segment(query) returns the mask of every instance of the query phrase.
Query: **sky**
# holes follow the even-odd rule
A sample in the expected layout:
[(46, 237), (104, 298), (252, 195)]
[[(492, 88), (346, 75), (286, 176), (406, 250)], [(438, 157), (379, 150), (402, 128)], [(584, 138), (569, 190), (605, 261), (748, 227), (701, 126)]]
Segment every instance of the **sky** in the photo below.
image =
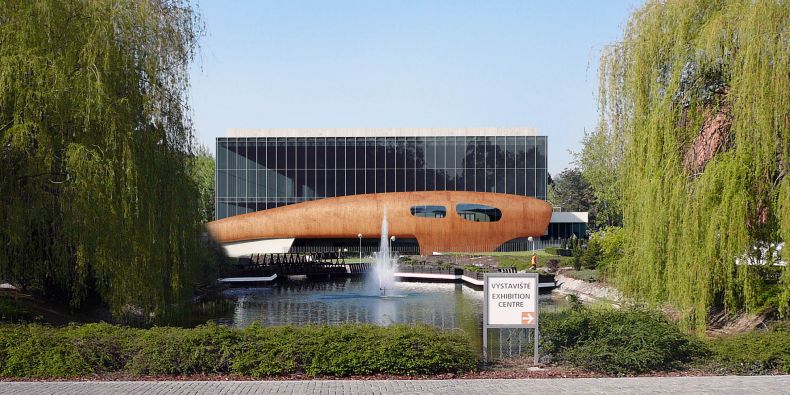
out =
[(198, 141), (213, 151), (216, 137), (224, 136), (228, 128), (292, 128), (533, 127), (548, 138), (549, 171), (553, 176), (574, 164), (571, 151), (578, 152), (585, 129), (592, 130), (597, 122), (598, 59), (602, 48), (620, 39), (629, 14), (642, 4), (640, 0), (516, 1), (409, 0), (391, 1), (239, 1), (203, 0), (197, 4), (206, 29), (199, 55), (191, 69), (190, 99)]

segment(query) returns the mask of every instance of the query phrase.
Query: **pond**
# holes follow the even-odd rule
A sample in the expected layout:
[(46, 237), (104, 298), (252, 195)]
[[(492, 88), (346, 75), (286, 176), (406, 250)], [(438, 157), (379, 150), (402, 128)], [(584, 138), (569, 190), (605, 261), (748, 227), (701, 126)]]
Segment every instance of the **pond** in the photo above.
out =
[[(475, 349), (482, 350), (481, 335), (473, 334), (482, 334), (483, 302), (483, 292), (461, 283), (396, 282), (393, 289), (382, 297), (376, 288), (371, 289), (370, 281), (361, 278), (317, 279), (291, 280), (260, 287), (232, 288), (224, 291), (222, 295), (233, 307), (225, 311), (218, 311), (211, 319), (217, 322), (241, 328), (255, 322), (265, 326), (275, 325), (337, 324), (346, 323), (370, 323), (383, 326), (395, 324), (426, 324), (445, 329), (459, 329), (473, 335)], [(541, 311), (553, 311), (563, 303), (563, 299), (552, 294), (542, 294), (539, 298)], [(520, 346), (527, 331), (505, 331)], [(492, 339), (496, 344), (495, 334), (491, 332)]]

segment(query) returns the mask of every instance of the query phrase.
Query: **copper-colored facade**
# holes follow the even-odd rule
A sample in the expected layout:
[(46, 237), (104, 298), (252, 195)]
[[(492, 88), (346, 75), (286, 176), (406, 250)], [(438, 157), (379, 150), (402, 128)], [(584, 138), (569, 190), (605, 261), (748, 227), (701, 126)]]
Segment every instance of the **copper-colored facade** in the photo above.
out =
[[(266, 239), (295, 238), (356, 238), (359, 233), (368, 238), (380, 236), (383, 216), (386, 209), (390, 234), (398, 238), (413, 238), (418, 241), (421, 254), (458, 251), (478, 252), (493, 251), (502, 244), (515, 238), (544, 236), (551, 218), (552, 208), (548, 203), (542, 200), (529, 197), (495, 193), (451, 191), (430, 191), (426, 192), (403, 192), (344, 196), (300, 203), (221, 219), (208, 224), (208, 232), (217, 242), (226, 243)], [(501, 219), (495, 222), (473, 222), (460, 217), (456, 211), (456, 204), (483, 204), (501, 210)], [(445, 206), (446, 218), (425, 218), (412, 215), (411, 207), (422, 206)]]

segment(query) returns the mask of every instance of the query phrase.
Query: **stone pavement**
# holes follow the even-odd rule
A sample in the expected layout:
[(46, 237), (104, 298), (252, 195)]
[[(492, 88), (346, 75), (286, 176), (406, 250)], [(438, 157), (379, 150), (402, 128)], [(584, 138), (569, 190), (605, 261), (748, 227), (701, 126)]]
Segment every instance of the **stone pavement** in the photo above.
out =
[(455, 380), (370, 380), (272, 381), (106, 381), (80, 382), (0, 382), (0, 394), (224, 394), (455, 394), (479, 394), (483, 395), (543, 393), (595, 393), (602, 394), (625, 393), (657, 393), (690, 394), (712, 393), (721, 394), (790, 394), (790, 376), (719, 376), (715, 377), (659, 377), (584, 379), (477, 379)]

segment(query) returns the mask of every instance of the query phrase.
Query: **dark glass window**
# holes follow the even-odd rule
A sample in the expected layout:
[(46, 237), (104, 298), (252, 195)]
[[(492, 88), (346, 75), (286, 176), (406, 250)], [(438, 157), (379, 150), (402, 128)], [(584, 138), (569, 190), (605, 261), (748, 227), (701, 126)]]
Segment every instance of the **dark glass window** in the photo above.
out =
[(406, 191), (405, 188), (405, 178), (406, 170), (401, 168), (397, 168), (399, 169), (396, 169), (394, 174), (395, 178), (395, 191), (398, 192), (402, 192)]
[(304, 196), (308, 198), (316, 198), (316, 171), (311, 169), (306, 170), (305, 191)]
[(424, 169), (426, 164), (426, 159), (425, 155), (426, 149), (426, 142), (425, 138), (420, 138), (416, 138), (415, 157), (415, 167), (418, 169)]
[(328, 169), (326, 172), (326, 197), (336, 197), (336, 176), (335, 169)]
[(446, 218), (446, 207), (442, 206), (422, 205), (420, 206), (412, 206), (410, 209), (412, 215), (416, 217), (427, 218)]
[(396, 157), (395, 164), (395, 168), (402, 169), (406, 168), (405, 159), (406, 161), (406, 155), (405, 150), (406, 146), (406, 142), (404, 137), (397, 137), (395, 142), (396, 146), (395, 151)]
[(405, 172), (405, 191), (416, 191), (416, 181), (415, 170), (413, 169), (406, 169)]
[(385, 178), (385, 170), (383, 169), (376, 169), (375, 172), (376, 181), (375, 183), (376, 193), (381, 193), (386, 192)]
[(495, 192), (500, 193), (506, 193), (506, 170), (497, 168), (495, 172)]
[(436, 182), (435, 186), (435, 190), (441, 191), (446, 190), (446, 174), (445, 170), (441, 169), (436, 169), (435, 172), (435, 178)]
[(496, 168), (496, 138), (492, 136), (488, 136), (485, 141), (485, 164), (486, 168), (491, 169)]
[(354, 169), (356, 165), (355, 164), (355, 147), (356, 143), (354, 138), (346, 138), (345, 141), (345, 165), (347, 169)]
[(436, 177), (436, 170), (434, 169), (425, 169), (426, 178), (425, 181), (425, 190), (427, 191), (431, 191), (436, 190), (436, 183), (435, 185)]
[(216, 152), (217, 150), (217, 169), (227, 169), (228, 153), (227, 147), (227, 143), (223, 142), (218, 142)]
[(456, 145), (455, 141), (456, 137), (447, 137), (446, 142), (444, 147), (446, 151), (446, 168), (456, 168)]
[(485, 191), (490, 192), (496, 192), (497, 182), (495, 169), (491, 168), (485, 170), (485, 183), (486, 183), (485, 187)]
[(445, 185), (446, 189), (452, 191), (452, 190), (456, 190), (456, 169), (446, 169), (444, 172)]
[(479, 168), (475, 170), (475, 187), (474, 191), (479, 192), (485, 192), (486, 190), (486, 173), (484, 169), (480, 168)]
[(515, 159), (516, 157), (516, 137), (512, 136), (507, 137), (506, 163), (506, 167), (511, 169), (516, 167)]
[[(361, 170), (365, 168), (365, 159), (366, 155), (365, 142), (364, 138), (355, 138), (355, 168)], [(365, 178), (360, 178), (363, 180)]]
[(346, 150), (345, 143), (345, 138), (337, 138), (335, 141), (335, 168), (339, 170), (339, 171), (345, 169), (347, 166), (345, 162), (346, 157), (345, 150)]
[(467, 148), (466, 137), (456, 137), (455, 148), (455, 167), (459, 169), (466, 167), (466, 163), (467, 151), (466, 153)]
[(425, 169), (416, 169), (416, 185), (415, 190), (418, 191), (425, 191), (426, 184), (425, 183)]
[(496, 137), (495, 157), (496, 163), (496, 169), (503, 169), (507, 167), (506, 162), (506, 154), (507, 150), (506, 141), (506, 137)]
[(352, 168), (348, 168), (345, 173), (345, 195), (352, 195), (356, 194), (355, 170)]
[(535, 168), (535, 159), (536, 155), (535, 150), (535, 137), (527, 137), (526, 148), (526, 168)]
[(255, 151), (256, 149), (256, 160), (255, 158), (256, 165), (256, 169), (260, 170), (265, 168), (266, 151), (266, 147), (264, 143), (260, 142), (256, 142)]
[(375, 162), (375, 167), (378, 169), (384, 169), (386, 165), (386, 149), (385, 140), (383, 137), (375, 138), (375, 153), (376, 157)]
[(540, 137), (536, 137), (536, 147), (537, 151), (536, 164), (536, 168), (541, 168), (546, 169), (546, 158), (547, 160), (546, 151), (546, 137), (542, 136), (538, 136)]
[(227, 169), (236, 169), (236, 156), (237, 158), (236, 149), (236, 145), (237, 145), (235, 141), (231, 141), (227, 143)]
[(396, 165), (396, 141), (394, 137), (387, 137), (385, 145), (386, 149), (385, 150), (385, 164), (387, 169), (394, 169)]
[(246, 196), (246, 186), (247, 188), (246, 180), (246, 170), (235, 170), (236, 180), (236, 189), (235, 196), (243, 198)]
[(526, 195), (529, 196), (535, 196), (535, 170), (533, 169), (528, 169), (526, 172)]
[(385, 191), (388, 192), (395, 192), (396, 188), (396, 180), (395, 169), (393, 168), (387, 168), (385, 172), (386, 172), (386, 187)]
[(475, 159), (473, 167), (480, 169), (485, 169), (485, 137), (475, 137), (474, 154)]
[(500, 220), (502, 215), (501, 211), (497, 208), (485, 205), (465, 203), (460, 203), (456, 205), (456, 211), (461, 218), (475, 222), (495, 222)]
[(366, 194), (366, 173), (364, 169), (358, 168), (355, 172), (355, 182), (356, 188), (355, 194)]
[(376, 191), (376, 178), (375, 169), (371, 168), (369, 168), (365, 170), (366, 178), (366, 193), (375, 193)]
[(287, 160), (286, 165), (288, 169), (292, 169), (296, 168), (297, 151), (296, 147), (299, 142), (292, 138), (288, 138), (286, 141), (287, 152), (286, 157)]
[[(374, 170), (376, 166), (375, 160), (376, 158), (376, 143), (375, 138), (366, 139), (365, 158), (365, 170)], [(369, 188), (368, 193), (371, 193), (371, 190)]]
[(322, 198), (326, 197), (326, 184), (327, 178), (325, 169), (317, 169), (316, 172), (316, 188), (315, 192), (317, 198)]
[(253, 169), (248, 169), (246, 172), (246, 181), (247, 185), (246, 192), (246, 197), (249, 199), (254, 199), (256, 195), (257, 191), (256, 180), (256, 171)]
[(524, 136), (517, 136), (516, 139), (516, 168), (520, 168), (522, 169), (528, 167), (526, 164), (526, 142), (527, 138)]
[(535, 196), (540, 199), (545, 199), (546, 193), (546, 169), (538, 169), (536, 172), (536, 192)]
[(286, 138), (276, 138), (276, 163), (277, 169), (285, 169), (287, 164), (286, 161), (286, 157), (287, 153), (286, 148)]
[(316, 169), (323, 169), (327, 168), (326, 154), (326, 147), (325, 138), (316, 138), (315, 142), (316, 156)]
[(217, 183), (217, 191), (218, 197), (222, 198), (228, 196), (227, 180), (228, 180), (228, 170), (218, 170)]
[(335, 138), (325, 138), (326, 162), (326, 169), (336, 169), (336, 147)]
[(526, 173), (525, 169), (517, 169), (515, 174), (516, 180), (515, 185), (516, 191), (514, 192), (518, 195), (525, 195), (526, 193), (525, 187), (526, 187), (525, 181)]
[(436, 152), (437, 144), (434, 137), (429, 137), (426, 142), (425, 155), (425, 160), (426, 168), (433, 169), (437, 168), (437, 161)]
[(446, 145), (444, 137), (436, 137), (436, 146), (435, 157), (436, 165), (435, 163), (437, 169), (441, 169), (446, 168)]
[(466, 168), (464, 178), (465, 176), (465, 185), (464, 190), (467, 191), (471, 191), (469, 192), (475, 191), (476, 185), (476, 181), (475, 183), (476, 176), (475, 171), (474, 169)]
[(506, 188), (505, 193), (512, 194), (516, 194), (516, 173), (515, 169), (505, 169), (506, 177), (505, 175), (506, 183)]
[(406, 142), (405, 157), (405, 168), (410, 169), (414, 169), (416, 161), (416, 142), (414, 138), (408, 138)]
[(343, 168), (339, 168), (335, 170), (336, 182), (336, 196), (343, 196), (347, 195), (346, 190), (346, 180), (345, 178), (347, 173)]

